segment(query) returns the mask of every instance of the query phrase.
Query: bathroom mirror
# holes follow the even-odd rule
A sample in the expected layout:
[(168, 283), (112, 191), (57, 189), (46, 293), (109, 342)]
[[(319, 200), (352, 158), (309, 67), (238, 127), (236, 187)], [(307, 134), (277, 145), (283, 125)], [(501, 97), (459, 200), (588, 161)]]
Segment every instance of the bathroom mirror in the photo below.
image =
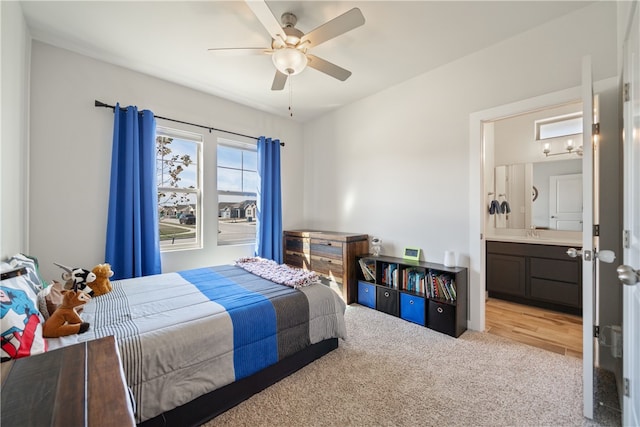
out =
[(528, 229), (533, 225), (538, 229), (573, 231), (582, 231), (582, 159), (572, 159), (503, 165), (495, 167), (495, 194), (490, 195), (500, 208), (492, 216), (495, 221), (495, 228), (518, 229)]

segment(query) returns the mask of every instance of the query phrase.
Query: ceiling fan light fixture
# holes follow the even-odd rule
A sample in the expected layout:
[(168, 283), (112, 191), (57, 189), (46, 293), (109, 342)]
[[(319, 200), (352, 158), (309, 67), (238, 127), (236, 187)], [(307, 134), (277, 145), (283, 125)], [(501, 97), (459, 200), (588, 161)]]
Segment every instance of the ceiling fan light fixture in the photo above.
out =
[(279, 71), (287, 75), (294, 75), (299, 73), (304, 70), (308, 61), (306, 55), (298, 49), (290, 47), (286, 47), (276, 50), (272, 55), (272, 59), (275, 66)]

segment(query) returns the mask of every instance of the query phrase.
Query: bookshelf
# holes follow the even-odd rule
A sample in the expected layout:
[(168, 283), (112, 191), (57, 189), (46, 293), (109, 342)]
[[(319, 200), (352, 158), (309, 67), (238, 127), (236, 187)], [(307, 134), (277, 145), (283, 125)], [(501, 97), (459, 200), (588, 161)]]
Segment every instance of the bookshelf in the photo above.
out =
[(357, 257), (356, 261), (358, 285), (357, 303), (420, 325), (457, 338), (466, 330), (467, 318), (468, 270), (463, 267), (446, 267), (441, 264), (404, 259), (395, 257), (366, 255)]

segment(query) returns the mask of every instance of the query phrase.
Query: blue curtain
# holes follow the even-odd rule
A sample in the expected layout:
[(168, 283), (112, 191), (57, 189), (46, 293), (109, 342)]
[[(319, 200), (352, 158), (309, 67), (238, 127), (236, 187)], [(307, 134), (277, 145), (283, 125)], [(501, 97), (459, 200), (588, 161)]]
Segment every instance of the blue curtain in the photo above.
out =
[(258, 138), (257, 153), (259, 185), (257, 197), (257, 230), (255, 256), (270, 259), (282, 264), (282, 218), (281, 195), (280, 162), (280, 140), (263, 137)]
[(111, 172), (105, 260), (110, 264), (114, 274), (113, 279), (129, 278), (161, 273), (161, 267), (158, 222), (155, 153), (155, 134), (156, 124), (153, 112), (146, 110), (139, 112), (135, 105), (123, 109), (117, 104), (114, 110), (114, 125)]

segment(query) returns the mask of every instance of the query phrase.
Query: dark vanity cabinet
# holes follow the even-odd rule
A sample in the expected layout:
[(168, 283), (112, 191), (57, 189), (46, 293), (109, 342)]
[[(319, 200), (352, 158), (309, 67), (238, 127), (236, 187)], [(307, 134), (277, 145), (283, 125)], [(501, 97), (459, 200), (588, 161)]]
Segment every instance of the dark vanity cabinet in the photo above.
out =
[(497, 298), (578, 315), (582, 315), (582, 262), (580, 258), (570, 258), (566, 253), (568, 247), (552, 245), (486, 241), (486, 285), (489, 297)]

